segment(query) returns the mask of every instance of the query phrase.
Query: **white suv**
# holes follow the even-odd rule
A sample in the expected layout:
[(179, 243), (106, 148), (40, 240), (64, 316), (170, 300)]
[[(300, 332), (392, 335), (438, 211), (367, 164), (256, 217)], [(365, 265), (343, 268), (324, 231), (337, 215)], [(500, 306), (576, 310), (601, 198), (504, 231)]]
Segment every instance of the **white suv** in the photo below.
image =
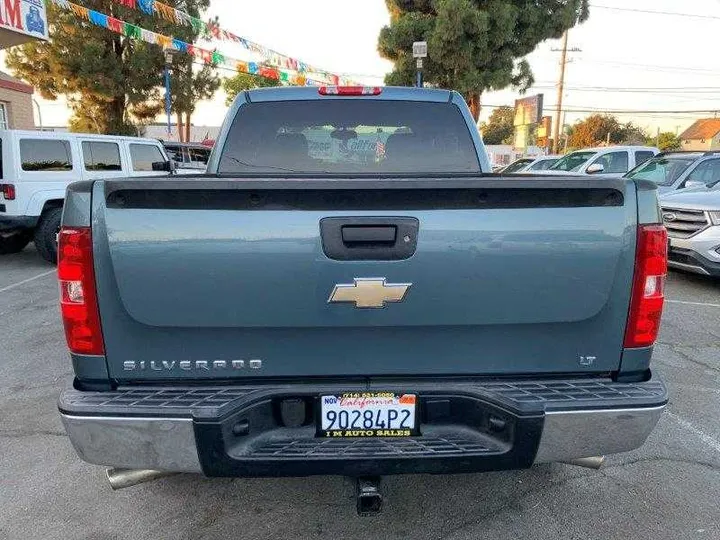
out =
[(607, 146), (609, 147), (588, 148), (569, 153), (564, 156), (547, 169), (543, 171), (537, 171), (538, 174), (559, 175), (609, 175), (622, 176), (630, 170), (659, 153), (658, 149), (654, 147), (634, 146)]
[(160, 142), (153, 139), (83, 134), (11, 130), (0, 130), (0, 255), (20, 251), (32, 240), (41, 256), (47, 261), (55, 263), (57, 254), (56, 235), (58, 230), (67, 186), (75, 181), (128, 176), (153, 176), (167, 174), (173, 168)]
[(669, 256), (668, 265), (673, 268), (706, 275), (720, 277), (720, 188), (702, 192), (687, 192), (679, 191), (661, 196), (660, 201), (662, 209), (663, 221), (668, 232), (669, 242)]

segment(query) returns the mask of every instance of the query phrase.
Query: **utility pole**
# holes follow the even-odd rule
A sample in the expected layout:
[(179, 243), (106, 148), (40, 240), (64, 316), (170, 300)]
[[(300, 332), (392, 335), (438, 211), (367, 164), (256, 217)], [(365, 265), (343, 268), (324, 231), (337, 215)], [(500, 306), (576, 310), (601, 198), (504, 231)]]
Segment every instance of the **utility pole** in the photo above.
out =
[(566, 30), (563, 35), (562, 49), (550, 49), (554, 52), (561, 52), (560, 67), (560, 71), (558, 83), (557, 104), (553, 130), (553, 153), (557, 155), (560, 144), (559, 140), (565, 121), (562, 109), (562, 105), (564, 90), (565, 68), (567, 63), (572, 62), (567, 57), (567, 52), (583, 52), (579, 47), (574, 47), (568, 48), (568, 31)]
[(563, 43), (561, 52), (560, 67), (560, 75), (558, 83), (558, 87), (557, 102), (554, 126), (553, 127), (553, 154), (557, 154), (559, 146), (559, 137), (561, 130), (562, 108), (562, 104), (564, 88), (564, 82), (566, 61), (568, 40), (568, 31), (566, 30), (563, 35)]

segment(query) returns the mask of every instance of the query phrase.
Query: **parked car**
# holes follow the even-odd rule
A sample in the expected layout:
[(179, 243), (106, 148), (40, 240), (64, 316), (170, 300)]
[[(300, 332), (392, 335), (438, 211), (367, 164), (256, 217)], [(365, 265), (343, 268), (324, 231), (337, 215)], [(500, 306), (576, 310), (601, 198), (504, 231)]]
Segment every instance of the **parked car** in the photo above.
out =
[(55, 263), (57, 254), (57, 236), (67, 186), (74, 181), (103, 179), (124, 176), (141, 177), (168, 174), (172, 167), (160, 142), (153, 139), (70, 133), (12, 130), (0, 130), (1, 153), (0, 200), (0, 255), (22, 251), (30, 241), (34, 241), (37, 251), (46, 261)]
[(518, 159), (517, 159), (506, 166), (501, 168), (496, 172), (500, 174), (508, 174), (512, 173), (517, 172), (525, 168), (533, 162), (535, 158), (531, 157), (523, 157)]
[[(357, 478), (357, 510), (369, 514), (382, 508), (377, 478), (383, 474), (456, 473), (523, 468), (542, 462), (598, 463), (598, 456), (632, 450), (643, 444), (663, 412), (668, 392), (649, 364), (662, 312), (667, 240), (653, 184), (617, 177), (579, 181), (557, 176), (551, 183), (517, 175), (510, 183), (489, 175), (489, 161), (469, 109), (458, 92), (426, 88), (290, 87), (242, 91), (230, 108), (207, 169), (211, 176), (180, 176), (176, 181), (107, 179), (70, 185), (60, 236), (61, 311), (76, 380), (58, 400), (62, 421), (78, 456), (91, 463), (122, 468), (108, 472), (112, 483), (127, 486), (179, 470), (219, 477), (342, 475)], [(381, 126), (387, 141), (351, 145), (359, 128), (372, 135)], [(325, 140), (344, 151), (327, 151)]]
[(208, 161), (212, 148), (200, 143), (186, 143), (163, 141), (164, 147), (169, 157), (175, 163), (177, 174), (195, 174), (206, 171)]
[(661, 196), (661, 202), (663, 221), (668, 232), (669, 242), (669, 259), (668, 263), (670, 267), (695, 273), (720, 277), (720, 186), (706, 192), (693, 192), (683, 190)]
[(537, 171), (541, 174), (576, 175), (623, 175), (633, 168), (658, 154), (659, 150), (653, 147), (631, 146), (610, 146), (604, 147), (583, 149), (565, 155), (545, 171)]
[(521, 158), (512, 163), (504, 169), (500, 171), (503, 174), (522, 173), (534, 173), (534, 172), (546, 170), (559, 160), (563, 156), (555, 155), (544, 155), (546, 156), (541, 156), (525, 158)]
[(649, 180), (658, 185), (658, 190), (660, 194), (681, 190), (703, 191), (711, 188), (720, 182), (720, 152), (686, 152), (679, 151), (661, 153), (627, 173), (626, 178)]

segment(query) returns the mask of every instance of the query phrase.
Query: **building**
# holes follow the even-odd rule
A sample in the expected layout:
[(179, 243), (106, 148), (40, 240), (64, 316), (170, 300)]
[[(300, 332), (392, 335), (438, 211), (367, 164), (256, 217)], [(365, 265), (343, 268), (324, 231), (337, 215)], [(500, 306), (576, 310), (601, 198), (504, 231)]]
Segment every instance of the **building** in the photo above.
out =
[(494, 168), (508, 165), (512, 162), (522, 157), (537, 157), (545, 154), (544, 149), (536, 146), (529, 146), (524, 150), (517, 149), (510, 145), (485, 145), (485, 149), (492, 167)]
[(720, 149), (720, 118), (709, 118), (695, 121), (691, 126), (679, 135), (682, 150), (691, 151), (707, 151)]
[(35, 125), (33, 113), (33, 104), (32, 100), (33, 88), (17, 79), (5, 73), (0, 71), (0, 129), (35, 129)]
[[(141, 136), (171, 141), (179, 141), (178, 133), (176, 124), (171, 124), (171, 133), (168, 135), (166, 123), (154, 123), (143, 127)], [(208, 139), (213, 140), (217, 138), (220, 130), (220, 126), (196, 125), (192, 124), (190, 134), (190, 142), (201, 142)]]

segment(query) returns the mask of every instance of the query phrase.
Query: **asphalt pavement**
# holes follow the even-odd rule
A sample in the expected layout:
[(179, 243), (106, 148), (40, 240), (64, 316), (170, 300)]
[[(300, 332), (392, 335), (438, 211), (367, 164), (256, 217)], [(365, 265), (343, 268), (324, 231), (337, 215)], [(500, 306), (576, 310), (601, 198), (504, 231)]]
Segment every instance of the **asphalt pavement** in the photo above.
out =
[(635, 452), (612, 456), (599, 472), (561, 464), (537, 466), (528, 470), (469, 475), (388, 477), (384, 479), (385, 511), (377, 517), (361, 518), (355, 515), (353, 483), (339, 477), (314, 477), (303, 479), (208, 479), (195, 475), (180, 475), (116, 492), (111, 491), (101, 467), (85, 464), (75, 455), (55, 411), (57, 395), (71, 382), (72, 374), (58, 314), (56, 281), (53, 268), (42, 261), (31, 246), (20, 254), (0, 257), (0, 513), (0, 539), (38, 539), (137, 540), (234, 538), (251, 539), (320, 538), (337, 539), (553, 539), (681, 539), (720, 540), (720, 281), (673, 272), (669, 276), (663, 327), (654, 357), (654, 370), (667, 381), (671, 395), (670, 404), (647, 443)]

